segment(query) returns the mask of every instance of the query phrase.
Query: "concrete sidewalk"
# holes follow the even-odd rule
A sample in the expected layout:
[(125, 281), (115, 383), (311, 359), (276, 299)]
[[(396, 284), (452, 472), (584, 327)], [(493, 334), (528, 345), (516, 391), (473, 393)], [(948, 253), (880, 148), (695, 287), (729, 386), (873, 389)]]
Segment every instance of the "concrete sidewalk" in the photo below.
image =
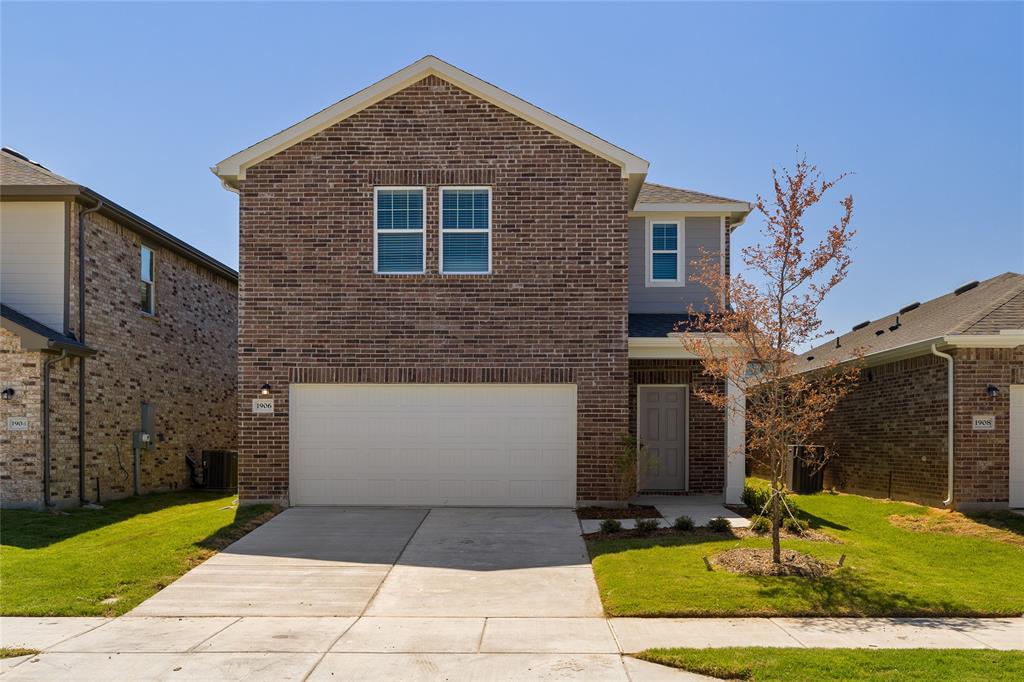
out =
[(81, 680), (235, 679), (239, 680), (356, 678), (363, 679), (436, 679), (451, 675), (516, 680), (532, 679), (629, 680), (693, 680), (702, 678), (623, 656), (651, 647), (714, 647), (737, 646), (1001, 649), (1024, 649), (1024, 618), (979, 619), (779, 619), (539, 618), (336, 617), (209, 617), (165, 618), (126, 616), (118, 619), (72, 618), (0, 618), (0, 646), (41, 649), (43, 654), (4, 661), (4, 679), (21, 680), (55, 679), (71, 676)]

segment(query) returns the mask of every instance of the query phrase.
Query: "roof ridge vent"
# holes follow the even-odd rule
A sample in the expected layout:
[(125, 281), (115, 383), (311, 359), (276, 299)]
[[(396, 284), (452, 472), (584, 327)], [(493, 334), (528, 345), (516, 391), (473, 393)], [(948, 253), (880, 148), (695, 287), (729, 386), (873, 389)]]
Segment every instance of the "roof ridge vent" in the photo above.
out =
[(865, 321), (860, 323), (853, 326), (851, 330), (852, 331), (856, 331), (861, 329), (864, 328), (870, 324), (870, 321)]
[(912, 303), (905, 306), (899, 310), (899, 314), (904, 314), (913, 310), (917, 309), (922, 304), (916, 301)]
[(962, 285), (953, 291), (954, 295), (958, 296), (977, 287), (979, 285), (979, 281), (976, 280)]

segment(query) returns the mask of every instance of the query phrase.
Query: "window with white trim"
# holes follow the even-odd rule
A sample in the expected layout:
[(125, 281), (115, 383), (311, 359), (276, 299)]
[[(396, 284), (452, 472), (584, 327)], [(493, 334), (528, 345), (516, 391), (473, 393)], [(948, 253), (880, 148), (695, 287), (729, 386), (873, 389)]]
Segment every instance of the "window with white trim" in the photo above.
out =
[(491, 270), (491, 189), (487, 187), (441, 187), (440, 192), (440, 272), (444, 274), (488, 274)]
[(649, 223), (647, 239), (648, 256), (647, 263), (647, 281), (649, 285), (681, 285), (683, 281), (683, 270), (682, 255), (683, 251), (682, 224), (676, 221), (658, 221)]
[(154, 265), (155, 257), (153, 250), (148, 247), (143, 245), (140, 249), (140, 303), (142, 311), (148, 314), (155, 314), (155, 279), (154, 275), (155, 271)]
[(419, 187), (375, 187), (374, 240), (375, 272), (381, 274), (423, 274), (425, 269), (425, 188)]

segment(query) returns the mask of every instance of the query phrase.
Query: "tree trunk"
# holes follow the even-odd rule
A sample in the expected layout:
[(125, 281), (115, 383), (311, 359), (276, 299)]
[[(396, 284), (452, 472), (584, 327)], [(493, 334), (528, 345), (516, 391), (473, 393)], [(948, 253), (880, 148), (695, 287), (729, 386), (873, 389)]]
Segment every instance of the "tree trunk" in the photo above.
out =
[(780, 538), (781, 516), (781, 506), (780, 501), (781, 491), (779, 485), (780, 481), (777, 477), (773, 476), (772, 485), (772, 495), (771, 499), (772, 509), (772, 559), (774, 564), (781, 564), (781, 549)]

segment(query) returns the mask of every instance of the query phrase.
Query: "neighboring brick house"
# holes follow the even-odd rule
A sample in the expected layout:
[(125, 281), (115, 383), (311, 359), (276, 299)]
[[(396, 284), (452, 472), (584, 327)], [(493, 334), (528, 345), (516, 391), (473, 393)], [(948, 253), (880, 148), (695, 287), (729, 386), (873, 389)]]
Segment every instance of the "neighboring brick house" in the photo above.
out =
[(707, 291), (686, 280), (702, 248), (712, 251), (727, 268), (730, 233), (750, 212), (747, 202), (645, 183), (647, 162), (434, 57), (428, 57), (218, 164), (213, 170), (240, 197), (239, 488), (243, 501), (272, 500), (291, 504), (568, 505), (613, 499), (624, 436), (637, 430), (652, 456), (640, 475), (644, 490), (739, 497), (743, 475), (742, 453), (726, 454), (742, 444), (742, 419), (731, 420), (698, 400), (688, 388), (708, 380), (671, 332), (691, 304), (703, 305)]
[[(1024, 274), (1006, 273), (984, 281), (972, 283), (926, 303), (915, 303), (873, 322), (860, 323), (850, 332), (802, 355), (809, 371), (836, 362), (848, 362), (858, 348), (864, 355), (859, 384), (829, 417), (819, 443), (833, 446), (838, 454), (825, 469), (825, 485), (849, 492), (960, 508), (981, 507), (1024, 507)], [(948, 435), (952, 409), (952, 449)]]
[[(235, 392), (236, 388), (237, 273), (93, 191), (56, 174), (5, 148), (0, 155), (0, 296), (3, 304), (0, 342), (0, 506), (9, 507), (67, 506), (127, 496), (136, 489), (132, 434), (142, 431), (143, 402), (152, 420), (150, 443), (140, 441), (138, 489), (143, 492), (186, 487), (190, 481), (185, 455), (200, 457), (202, 450), (236, 450)], [(84, 235), (85, 269), (80, 269), (80, 229)]]

